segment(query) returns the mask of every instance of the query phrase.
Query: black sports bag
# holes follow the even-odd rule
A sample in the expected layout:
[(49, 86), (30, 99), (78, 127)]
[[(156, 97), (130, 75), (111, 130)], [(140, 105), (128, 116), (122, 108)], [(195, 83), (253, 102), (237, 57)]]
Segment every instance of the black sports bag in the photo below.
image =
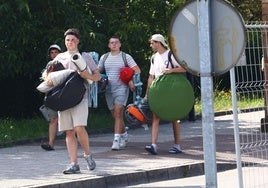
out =
[(72, 72), (66, 79), (63, 83), (55, 87), (51, 90), (47, 94), (44, 99), (44, 105), (56, 111), (63, 111), (73, 107), (80, 103), (85, 93), (86, 89), (84, 83), (84, 79), (76, 72)]

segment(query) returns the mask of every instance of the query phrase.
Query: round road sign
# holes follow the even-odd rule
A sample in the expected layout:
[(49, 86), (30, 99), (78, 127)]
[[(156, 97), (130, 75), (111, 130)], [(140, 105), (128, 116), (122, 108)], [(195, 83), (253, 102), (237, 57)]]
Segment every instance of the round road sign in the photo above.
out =
[[(211, 45), (212, 49), (211, 50), (212, 57), (211, 58), (211, 74), (213, 76), (222, 74), (230, 70), (239, 60), (244, 50), (246, 43), (245, 27), (241, 16), (233, 6), (222, 0), (211, 0), (210, 9), (210, 20), (211, 28), (210, 26)], [(175, 14), (170, 25), (169, 36), (169, 43), (175, 57), (182, 66), (188, 71), (195, 75), (200, 76), (200, 65), (199, 46), (200, 48), (199, 41), (198, 30), (199, 26), (198, 19), (198, 1), (193, 0), (188, 2), (180, 9)]]

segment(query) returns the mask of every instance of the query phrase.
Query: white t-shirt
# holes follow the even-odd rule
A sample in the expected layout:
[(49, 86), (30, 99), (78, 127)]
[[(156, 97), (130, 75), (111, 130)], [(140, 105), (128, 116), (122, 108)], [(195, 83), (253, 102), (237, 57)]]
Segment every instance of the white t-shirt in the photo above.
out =
[(169, 62), (168, 58), (168, 54), (170, 50), (166, 50), (163, 54), (158, 53), (158, 52), (153, 55), (153, 62), (151, 58), (151, 63), (149, 73), (150, 75), (154, 75), (155, 77), (155, 78), (163, 74), (162, 72), (167, 68), (171, 69), (172, 67), (171, 63), (172, 63), (174, 68), (181, 67), (175, 59), (173, 55), (171, 55), (171, 58), (172, 62)]

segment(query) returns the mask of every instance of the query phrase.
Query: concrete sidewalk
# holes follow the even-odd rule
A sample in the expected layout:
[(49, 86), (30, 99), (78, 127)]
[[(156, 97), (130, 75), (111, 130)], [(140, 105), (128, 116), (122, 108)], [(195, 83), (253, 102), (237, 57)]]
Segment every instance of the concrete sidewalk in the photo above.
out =
[[(125, 150), (115, 151), (111, 151), (111, 147), (113, 134), (106, 134), (90, 135), (91, 150), (94, 155), (97, 166), (93, 172), (86, 169), (86, 163), (82, 156), (83, 151), (79, 147), (79, 162), (81, 170), (81, 174), (65, 175), (62, 172), (69, 163), (69, 160), (64, 140), (56, 140), (55, 151), (46, 151), (42, 150), (39, 143), (30, 144), (0, 149), (0, 187), (6, 188), (25, 187), (39, 187), (54, 188), (59, 187), (63, 188), (86, 187), (123, 187), (162, 180), (166, 180), (182, 178), (186, 176), (204, 175), (203, 161), (202, 128), (202, 122), (198, 120), (194, 122), (181, 122), (181, 145), (183, 150), (183, 154), (169, 154), (168, 150), (173, 142), (172, 124), (164, 124), (160, 126), (158, 149), (159, 155), (150, 155), (144, 150), (144, 146), (150, 143), (150, 130), (145, 130), (141, 128), (129, 130), (130, 140)], [(232, 116), (215, 117), (216, 142), (217, 152), (216, 151), (218, 171), (236, 168), (235, 157), (235, 150), (232, 120)]]
[[(136, 185), (132, 186), (128, 186), (128, 188), (149, 187), (155, 187), (153, 188), (162, 187), (171, 187), (176, 188), (174, 187), (181, 188), (205, 188), (205, 175), (200, 175), (198, 176), (194, 176), (190, 177), (173, 179), (173, 180), (160, 181), (149, 183)], [(217, 187), (220, 188), (239, 188), (238, 176), (238, 172), (237, 168), (232, 170), (227, 170), (222, 172), (218, 172), (217, 175)], [(255, 167), (243, 167), (243, 172), (250, 171), (252, 172), (250, 177), (256, 177), (260, 175), (258, 174), (267, 174), (268, 168), (268, 167), (261, 168)], [(252, 185), (251, 187), (267, 187), (266, 185), (260, 186), (256, 186)], [(267, 180), (267, 177), (264, 178)], [(246, 186), (244, 185), (244, 187), (248, 187)]]

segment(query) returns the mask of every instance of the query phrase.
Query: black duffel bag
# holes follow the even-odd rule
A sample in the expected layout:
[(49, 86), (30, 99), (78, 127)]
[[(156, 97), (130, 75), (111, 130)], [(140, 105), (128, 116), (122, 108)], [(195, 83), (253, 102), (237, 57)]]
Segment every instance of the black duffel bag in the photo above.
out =
[(63, 111), (73, 107), (80, 103), (85, 93), (86, 89), (84, 83), (84, 79), (76, 72), (72, 72), (66, 79), (63, 83), (55, 87), (51, 90), (47, 94), (44, 99), (44, 105), (56, 111)]

